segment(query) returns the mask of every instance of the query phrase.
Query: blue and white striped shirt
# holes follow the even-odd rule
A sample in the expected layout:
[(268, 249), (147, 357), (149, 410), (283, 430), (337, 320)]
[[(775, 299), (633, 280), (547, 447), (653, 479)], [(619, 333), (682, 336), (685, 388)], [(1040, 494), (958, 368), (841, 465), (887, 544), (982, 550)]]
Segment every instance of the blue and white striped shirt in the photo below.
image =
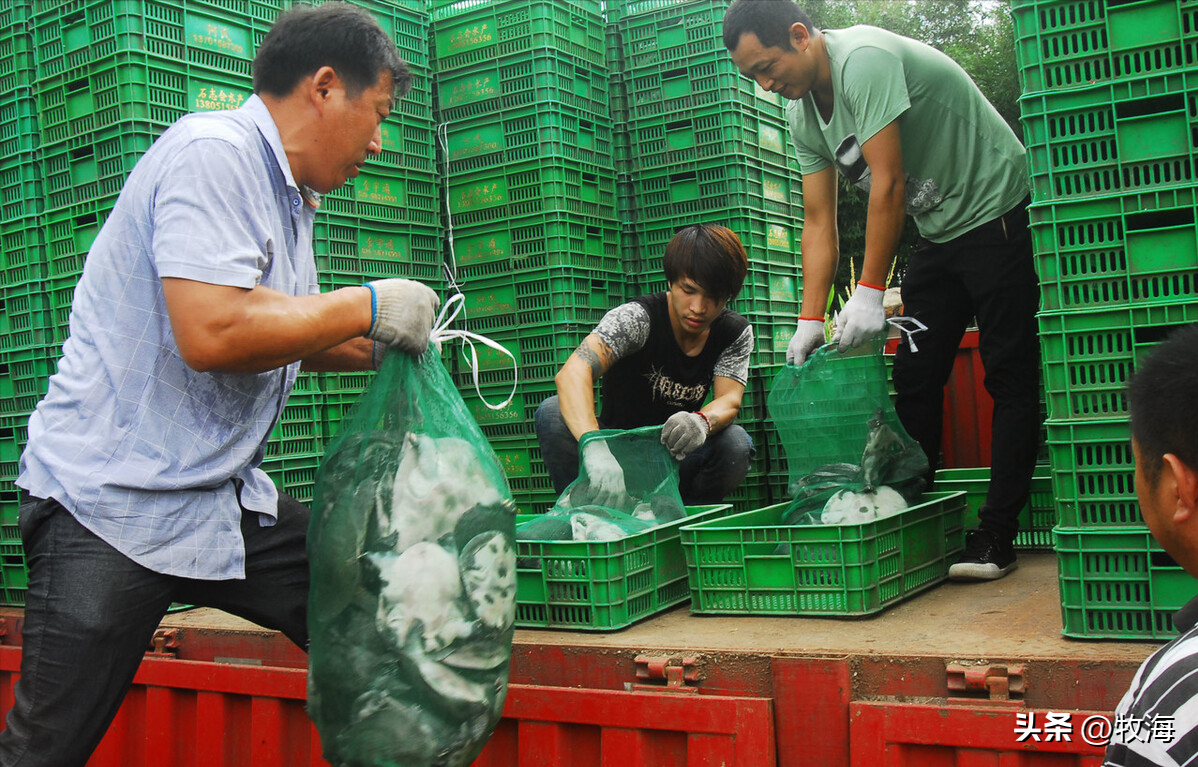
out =
[(136, 165), (89, 252), (74, 297), (63, 354), (46, 396), (29, 419), (29, 443), (21, 458), (18, 484), (34, 496), (59, 500), (87, 528), (139, 564), (165, 574), (204, 579), (244, 578), (245, 558), (235, 480), (242, 482), (241, 502), (269, 525), (277, 515), (277, 490), (259, 466), (267, 440), (294, 384), (300, 363), (258, 374), (199, 373), (181, 359), (165, 306), (160, 278), (171, 277), (250, 289), (259, 284), (294, 296), (318, 292), (312, 245), (314, 205), (307, 203), (293, 179), (277, 128), (264, 103), (254, 95), (238, 110), (187, 115), (165, 132)]

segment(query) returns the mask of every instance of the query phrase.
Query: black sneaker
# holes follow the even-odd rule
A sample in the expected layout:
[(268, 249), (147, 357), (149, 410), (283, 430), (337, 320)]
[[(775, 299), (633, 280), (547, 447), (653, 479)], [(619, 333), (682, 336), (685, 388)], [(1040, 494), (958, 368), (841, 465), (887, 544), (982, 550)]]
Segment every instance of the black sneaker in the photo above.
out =
[(948, 576), (951, 581), (989, 581), (1001, 578), (1018, 567), (1012, 542), (1001, 542), (993, 533), (987, 530), (978, 529), (967, 532), (965, 549), (959, 561), (949, 567)]

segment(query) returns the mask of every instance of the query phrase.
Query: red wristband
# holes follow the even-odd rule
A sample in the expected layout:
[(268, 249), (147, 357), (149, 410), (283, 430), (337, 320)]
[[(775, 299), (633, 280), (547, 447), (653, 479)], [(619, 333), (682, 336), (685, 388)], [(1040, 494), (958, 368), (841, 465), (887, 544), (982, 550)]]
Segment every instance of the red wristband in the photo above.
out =
[(822, 322), (826, 321), (826, 318), (822, 316), (818, 317), (814, 317), (800, 316), (798, 319), (801, 321), (807, 320), (808, 321), (817, 321)]
[(705, 414), (700, 411), (693, 411), (701, 417), (706, 425), (708, 434), (710, 434), (711, 430), (711, 425), (709, 420)]
[(882, 291), (886, 290), (885, 286), (880, 286), (867, 283), (862, 281), (858, 281), (857, 285)]

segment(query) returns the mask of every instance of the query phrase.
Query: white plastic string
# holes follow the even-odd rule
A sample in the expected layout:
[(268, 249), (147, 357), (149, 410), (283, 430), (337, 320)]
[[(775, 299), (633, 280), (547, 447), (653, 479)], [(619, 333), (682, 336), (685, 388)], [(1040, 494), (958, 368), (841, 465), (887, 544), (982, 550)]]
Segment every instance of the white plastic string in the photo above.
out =
[[(485, 406), (492, 410), (500, 410), (510, 404), (516, 391), (518, 378), (518, 365), (515, 356), (506, 348), (485, 336), (462, 329), (449, 329), (449, 326), (463, 309), (464, 297), (460, 292), (455, 292), (443, 305), (430, 335), (430, 340), (439, 347), (444, 340), (457, 339), (463, 341), (463, 356), (468, 362), (473, 378), (476, 391)], [(513, 368), (512, 392), (501, 404), (493, 405), (483, 397), (479, 380), (478, 357), (474, 345), (475, 340), (512, 358)], [(469, 358), (464, 354), (468, 346)]]
[(917, 353), (919, 350), (914, 339), (914, 335), (927, 330), (927, 326), (923, 323), (913, 317), (905, 316), (899, 316), (897, 317), (887, 318), (887, 322), (901, 331), (905, 336), (907, 342), (912, 353)]
[(449, 255), (449, 263), (442, 264), (447, 280), (447, 288), (456, 293), (461, 293), (460, 286), (457, 280), (456, 254), (454, 248), (453, 227), (448, 179), (448, 157), (447, 132), (448, 122), (439, 123), (436, 129), (436, 138), (442, 149), (444, 176), (445, 183), (441, 184), (445, 191), (446, 239)]

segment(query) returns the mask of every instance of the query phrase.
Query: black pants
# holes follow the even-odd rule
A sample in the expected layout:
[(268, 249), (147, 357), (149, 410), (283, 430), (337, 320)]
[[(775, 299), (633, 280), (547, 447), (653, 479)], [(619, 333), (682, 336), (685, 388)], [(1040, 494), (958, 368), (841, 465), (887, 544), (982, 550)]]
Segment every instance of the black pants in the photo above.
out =
[(976, 318), (979, 331), (979, 349), (985, 373), (984, 385), (994, 402), (991, 442), (991, 480), (987, 500), (979, 515), (980, 526), (1007, 540), (1013, 540), (1018, 530), (1018, 514), (1027, 501), (1039, 443), (1041, 421), (1039, 403), (1039, 346), (1036, 315), (1039, 304), (1039, 283), (1034, 267), (1025, 201), (1000, 218), (984, 224), (951, 241), (937, 244), (920, 238), (902, 282), (903, 313), (921, 321), (929, 328), (915, 337), (918, 352), (913, 353), (905, 342), (897, 351), (893, 373), (897, 413), (905, 428), (923, 447), (934, 471), (939, 463), (944, 385), (948, 382), (961, 339), (971, 319)]
[(246, 579), (205, 581), (157, 574), (133, 562), (82, 526), (57, 501), (33, 499), (20, 508), (20, 527), (29, 569), (21, 670), (5, 731), (0, 732), (0, 765), (7, 767), (83, 767), (116, 714), (158, 624), (173, 601), (215, 607), (282, 632), (303, 649), (307, 650), (307, 600), (309, 577), (305, 543), (310, 511), (288, 495), (279, 493), (278, 524), (261, 528), (257, 514), (244, 511), (241, 527), (246, 549)]

